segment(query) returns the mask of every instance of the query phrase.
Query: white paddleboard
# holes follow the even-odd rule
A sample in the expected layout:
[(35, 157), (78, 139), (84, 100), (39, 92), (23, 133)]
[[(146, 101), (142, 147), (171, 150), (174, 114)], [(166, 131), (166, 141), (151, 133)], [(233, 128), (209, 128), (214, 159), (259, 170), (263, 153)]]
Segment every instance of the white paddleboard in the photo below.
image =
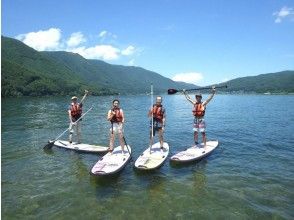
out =
[(131, 157), (130, 152), (131, 154), (131, 148), (128, 144), (128, 147), (129, 151), (127, 150), (125, 145), (124, 151), (124, 155), (121, 148), (121, 146), (114, 148), (113, 152), (109, 152), (105, 155), (95, 164), (91, 170), (91, 174), (99, 176), (113, 174), (119, 172), (127, 163), (130, 159)]
[(163, 149), (164, 150), (160, 149), (160, 143), (158, 142), (154, 144), (153, 144), (151, 148), (151, 154), (150, 152), (150, 148), (148, 147), (138, 158), (135, 163), (135, 167), (139, 169), (146, 170), (156, 169), (157, 168), (164, 163), (164, 162), (167, 158), (169, 153), (169, 146), (165, 141), (163, 144)]
[(171, 161), (178, 162), (188, 162), (198, 160), (209, 155), (213, 150), (217, 148), (218, 144), (218, 143), (217, 139), (216, 141), (207, 141), (206, 144), (206, 148), (204, 148), (204, 144), (202, 143), (189, 148), (184, 151), (179, 152), (171, 157)]
[(54, 145), (58, 147), (74, 150), (79, 151), (85, 152), (89, 152), (98, 153), (107, 152), (108, 147), (95, 145), (86, 144), (80, 143), (82, 144), (77, 144), (76, 142), (72, 142), (71, 144), (67, 141), (62, 140), (58, 140), (54, 142)]

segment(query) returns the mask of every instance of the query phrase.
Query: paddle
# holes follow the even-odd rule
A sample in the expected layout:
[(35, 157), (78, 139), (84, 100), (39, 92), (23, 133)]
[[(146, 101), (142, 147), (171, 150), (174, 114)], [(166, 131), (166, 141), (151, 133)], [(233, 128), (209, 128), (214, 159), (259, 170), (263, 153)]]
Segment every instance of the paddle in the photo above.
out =
[[(178, 92), (182, 92), (184, 90), (169, 89), (168, 90), (168, 94), (170, 95), (174, 94)], [(190, 89), (185, 90), (187, 91), (202, 90), (207, 89), (212, 89), (212, 87), (199, 87), (201, 88)], [(222, 85), (224, 86), (217, 86), (214, 88), (227, 88), (227, 85)]]
[(130, 160), (132, 161), (132, 157), (130, 152), (128, 148), (128, 145), (124, 136), (123, 134), (123, 139), (125, 143), (125, 145), (130, 156)]
[[(44, 146), (44, 149), (51, 149), (53, 146), (55, 141), (57, 140), (66, 133), (69, 129), (68, 127), (64, 132), (63, 132), (56, 138), (54, 139), (56, 140), (50, 141), (49, 139), (48, 143)], [(76, 123), (82, 119), (87, 113), (93, 109), (93, 106), (92, 106), (88, 109), (89, 110), (85, 112), (75, 123)]]
[(153, 116), (153, 84), (151, 84), (151, 107), (152, 111), (151, 122), (151, 138), (150, 142), (151, 140), (150, 149), (150, 154), (151, 152), (151, 148), (153, 143), (154, 135), (154, 124), (152, 123), (154, 123), (153, 119), (154, 121)]

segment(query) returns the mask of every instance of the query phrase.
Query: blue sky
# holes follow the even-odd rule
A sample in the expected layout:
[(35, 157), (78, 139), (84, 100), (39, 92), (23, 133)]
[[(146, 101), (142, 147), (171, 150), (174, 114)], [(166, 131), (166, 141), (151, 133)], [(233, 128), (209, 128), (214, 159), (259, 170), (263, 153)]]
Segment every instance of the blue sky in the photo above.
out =
[(79, 1), (71, 0), (2, 0), (2, 35), (18, 39), (38, 50), (61, 50), (75, 52), (89, 59), (100, 59), (112, 64), (130, 65), (139, 66), (158, 73), (169, 78), (193, 83), (203, 86), (221, 82), (238, 77), (288, 70), (294, 70), (294, 1), (284, 0), (186, 0), (128, 0), (122, 1), (116, 0), (83, 0)]

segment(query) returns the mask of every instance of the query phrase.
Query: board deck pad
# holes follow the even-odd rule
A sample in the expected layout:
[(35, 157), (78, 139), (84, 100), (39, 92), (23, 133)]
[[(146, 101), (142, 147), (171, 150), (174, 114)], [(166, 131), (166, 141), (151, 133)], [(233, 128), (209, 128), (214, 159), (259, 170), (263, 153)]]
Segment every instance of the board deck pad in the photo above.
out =
[(96, 145), (86, 144), (80, 143), (82, 144), (77, 144), (76, 142), (72, 142), (71, 144), (67, 141), (62, 140), (58, 140), (54, 142), (54, 145), (58, 147), (74, 150), (78, 151), (87, 152), (91, 152), (95, 153), (100, 152), (107, 152), (108, 147)]
[(188, 162), (198, 160), (204, 157), (209, 155), (212, 151), (216, 149), (218, 145), (218, 141), (217, 140), (215, 141), (207, 141), (206, 144), (206, 148), (204, 148), (204, 144), (202, 143), (189, 148), (183, 151), (177, 153), (170, 158), (172, 160), (170, 161), (181, 162)]
[(167, 158), (169, 153), (169, 147), (168, 143), (164, 142), (163, 145), (163, 149), (164, 150), (160, 149), (160, 143), (158, 142), (154, 144), (153, 144), (151, 148), (151, 154), (150, 152), (150, 148), (148, 147), (138, 158), (135, 163), (135, 167), (138, 169), (144, 170), (148, 170), (155, 169), (162, 165)]
[(120, 171), (127, 163), (131, 158), (131, 147), (128, 145), (129, 152), (126, 148), (126, 145), (124, 148), (124, 155), (120, 146), (114, 148), (113, 152), (109, 152), (105, 155), (95, 164), (91, 170), (91, 174), (99, 176), (108, 175), (116, 173)]

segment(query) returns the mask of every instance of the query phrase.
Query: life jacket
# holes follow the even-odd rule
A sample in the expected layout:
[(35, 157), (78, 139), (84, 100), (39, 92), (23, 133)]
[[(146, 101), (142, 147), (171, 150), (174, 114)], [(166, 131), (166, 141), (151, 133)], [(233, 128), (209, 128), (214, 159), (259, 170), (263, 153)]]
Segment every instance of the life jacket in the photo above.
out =
[(70, 108), (71, 112), (71, 116), (75, 118), (79, 118), (82, 114), (82, 108), (80, 104), (78, 103), (74, 104), (76, 103), (71, 103), (71, 110)]
[(114, 108), (111, 110), (115, 112), (115, 114), (110, 121), (112, 122), (110, 123), (117, 123), (122, 122), (123, 119), (121, 109), (119, 108)]
[(162, 122), (162, 121), (164, 114), (163, 108), (162, 105), (153, 105), (153, 111), (152, 109), (153, 113), (153, 119), (157, 120), (158, 121)]
[(194, 106), (193, 111), (192, 109), (193, 115), (196, 117), (200, 117), (198, 118), (203, 117), (204, 117), (205, 113), (205, 106), (203, 106), (202, 102), (200, 103), (196, 103)]

